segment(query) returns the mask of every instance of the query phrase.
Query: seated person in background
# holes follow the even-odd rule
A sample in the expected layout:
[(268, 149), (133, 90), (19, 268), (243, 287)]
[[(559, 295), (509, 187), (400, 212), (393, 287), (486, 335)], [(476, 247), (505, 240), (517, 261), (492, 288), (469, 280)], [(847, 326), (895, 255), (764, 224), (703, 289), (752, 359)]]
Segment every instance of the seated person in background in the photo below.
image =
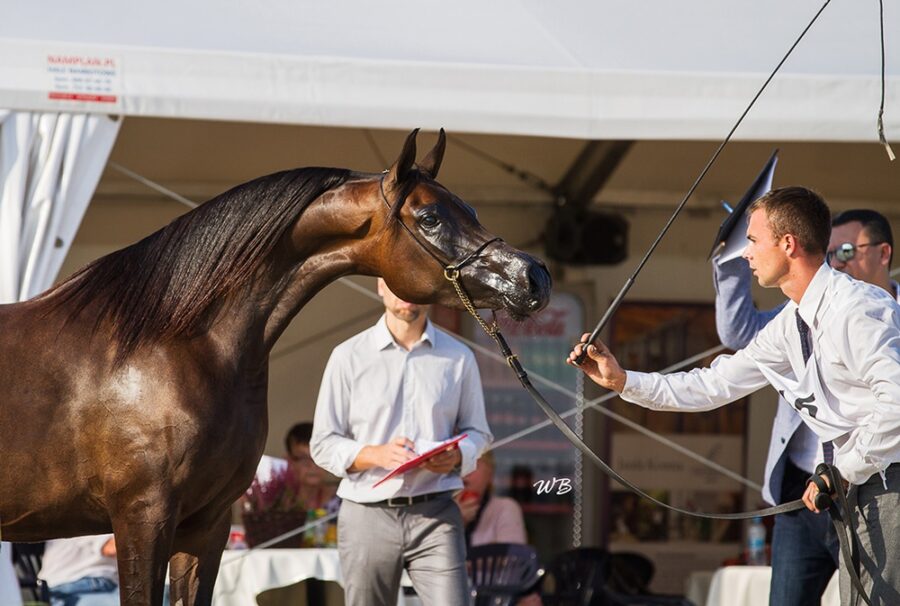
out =
[(285, 438), (285, 445), (289, 460), (288, 464), (297, 482), (297, 500), (303, 510), (323, 508), (329, 511), (335, 511), (337, 504), (337, 479), (326, 471), (315, 464), (310, 455), (310, 442), (313, 424), (309, 422), (302, 422), (294, 425), (288, 432)]
[(527, 543), (527, 539), (522, 511), (518, 503), (511, 498), (495, 496), (493, 492), (494, 458), (490, 451), (485, 451), (478, 460), (476, 469), (463, 478), (464, 490), (454, 497), (460, 508), (465, 526), (465, 538), (467, 548), (488, 543)]
[(119, 604), (118, 577), (115, 542), (112, 534), (51, 540), (46, 543), (39, 578), (46, 582), (49, 588), (52, 606), (110, 606)]
[[(493, 495), (493, 480), (495, 467), (493, 453), (488, 450), (477, 460), (476, 469), (463, 478), (464, 489), (454, 497), (460, 508), (465, 526), (465, 540), (467, 550), (473, 547), (490, 543), (528, 543), (522, 510), (517, 501), (511, 498)], [(532, 593), (517, 600), (517, 606), (540, 606), (542, 602), (538, 593)]]
[(292, 426), (285, 436), (286, 459), (266, 455), (262, 456), (257, 468), (254, 483), (265, 485), (288, 474), (290, 475), (287, 485), (290, 492), (290, 503), (281, 503), (280, 509), (294, 509), (305, 510), (323, 508), (333, 511), (339, 503), (336, 494), (338, 479), (314, 463), (310, 455), (309, 441), (311, 436), (312, 422), (301, 422)]

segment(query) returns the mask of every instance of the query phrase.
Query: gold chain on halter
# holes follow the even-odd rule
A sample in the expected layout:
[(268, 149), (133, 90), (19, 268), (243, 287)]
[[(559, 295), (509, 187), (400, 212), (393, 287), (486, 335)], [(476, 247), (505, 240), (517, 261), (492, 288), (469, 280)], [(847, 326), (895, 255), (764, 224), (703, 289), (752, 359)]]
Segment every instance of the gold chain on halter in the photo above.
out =
[(512, 354), (508, 347), (498, 336), (499, 328), (495, 320), (490, 327), (477, 312), (469, 297), (463, 288), (459, 278), (460, 271), (455, 268), (446, 268), (444, 271), (445, 278), (453, 284), (458, 296), (467, 310), (478, 323), (481, 327), (497, 344), (505, 355), (506, 363), (512, 368), (514, 368), (514, 362), (517, 358), (516, 354)]

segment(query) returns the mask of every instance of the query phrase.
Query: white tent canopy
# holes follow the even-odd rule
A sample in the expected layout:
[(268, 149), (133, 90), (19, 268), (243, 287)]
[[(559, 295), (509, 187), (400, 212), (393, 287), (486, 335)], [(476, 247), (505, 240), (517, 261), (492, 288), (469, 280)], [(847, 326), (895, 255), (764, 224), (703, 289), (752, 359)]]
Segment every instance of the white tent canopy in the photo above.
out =
[[(444, 127), (457, 131), (539, 135), (591, 139), (717, 139), (723, 136), (793, 40), (821, 6), (820, 0), (685, 0), (676, 3), (669, 0), (572, 0), (564, 3), (535, 0), (350, 2), (315, 3), (277, 0), (262, 3), (166, 0), (127, 6), (113, 0), (76, 3), (51, 0), (44, 2), (18, 2), (6, 7), (0, 25), (0, 108), (101, 112), (130, 115), (385, 128)], [(875, 118), (880, 96), (880, 51), (877, 0), (833, 0), (735, 136), (742, 139), (868, 141), (875, 137)], [(885, 0), (888, 76), (886, 121), (888, 138), (900, 139), (900, 12), (899, 0)]]

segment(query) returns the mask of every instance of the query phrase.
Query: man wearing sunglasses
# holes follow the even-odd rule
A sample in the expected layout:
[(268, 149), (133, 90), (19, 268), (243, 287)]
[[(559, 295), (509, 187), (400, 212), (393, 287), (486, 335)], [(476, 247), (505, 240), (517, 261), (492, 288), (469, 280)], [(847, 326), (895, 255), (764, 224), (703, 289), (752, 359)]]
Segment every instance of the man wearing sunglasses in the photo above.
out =
[(861, 209), (844, 211), (833, 219), (829, 249), (826, 255), (826, 262), (834, 268), (855, 278), (883, 288), (900, 301), (900, 291), (897, 283), (890, 278), (890, 270), (892, 261), (893, 241), (890, 224), (884, 216), (874, 210)]
[[(771, 541), (772, 578), (770, 588), (770, 606), (795, 606), (818, 605), (838, 562), (838, 541), (828, 519), (807, 510), (801, 510), (776, 517)], [(894, 298), (898, 298), (897, 284), (889, 276), (893, 242), (890, 224), (884, 216), (871, 209), (847, 210), (834, 217), (825, 261), (835, 269), (887, 290)], [(806, 486), (806, 480), (825, 457), (822, 442), (801, 420), (800, 415), (780, 397), (772, 429), (764, 476), (763, 497), (771, 506), (801, 498)], [(746, 347), (759, 331), (782, 310), (784, 303), (768, 311), (757, 310), (751, 296), (752, 277), (748, 262), (741, 257), (721, 263), (713, 262), (716, 301), (717, 332), (722, 343), (735, 351)]]
[[(875, 605), (900, 604), (900, 405), (900, 306), (885, 290), (850, 278), (823, 263), (830, 246), (830, 212), (821, 197), (806, 188), (792, 187), (773, 190), (749, 206), (748, 244), (743, 254), (762, 287), (779, 287), (790, 301), (744, 348), (729, 356), (719, 356), (710, 367), (666, 375), (625, 371), (602, 342), (587, 346), (587, 357), (579, 367), (598, 385), (619, 392), (624, 400), (657, 410), (699, 411), (712, 409), (741, 398), (769, 384), (775, 387), (792, 404), (805, 425), (831, 446), (834, 462), (850, 485), (851, 524), (858, 534), (858, 555), (861, 582)], [(818, 604), (818, 587), (798, 575), (784, 581), (810, 594), (799, 603)], [(843, 604), (853, 603), (849, 572), (853, 563), (841, 560), (840, 590)], [(808, 510), (819, 512), (814, 502), (819, 486), (810, 482), (801, 495)], [(811, 551), (820, 549), (811, 533), (798, 542)], [(573, 365), (585, 346), (578, 343), (567, 361)]]

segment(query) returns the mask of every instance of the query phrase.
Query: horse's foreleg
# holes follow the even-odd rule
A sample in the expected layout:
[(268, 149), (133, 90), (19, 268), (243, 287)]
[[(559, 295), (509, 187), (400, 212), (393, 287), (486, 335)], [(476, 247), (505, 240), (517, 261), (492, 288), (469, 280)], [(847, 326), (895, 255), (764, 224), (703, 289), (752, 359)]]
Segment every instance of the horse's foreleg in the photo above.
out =
[(221, 556), (226, 544), (230, 527), (230, 509), (226, 509), (211, 520), (193, 520), (190, 529), (178, 528), (176, 532), (173, 555), (170, 561), (170, 606), (209, 606), (212, 601), (213, 591), (220, 564)]
[(175, 517), (164, 504), (168, 502), (165, 498), (135, 495), (130, 498), (130, 502), (118, 508), (111, 508), (110, 513), (116, 544), (121, 604), (129, 606), (161, 606), (163, 599), (166, 568), (171, 550), (175, 526)]

